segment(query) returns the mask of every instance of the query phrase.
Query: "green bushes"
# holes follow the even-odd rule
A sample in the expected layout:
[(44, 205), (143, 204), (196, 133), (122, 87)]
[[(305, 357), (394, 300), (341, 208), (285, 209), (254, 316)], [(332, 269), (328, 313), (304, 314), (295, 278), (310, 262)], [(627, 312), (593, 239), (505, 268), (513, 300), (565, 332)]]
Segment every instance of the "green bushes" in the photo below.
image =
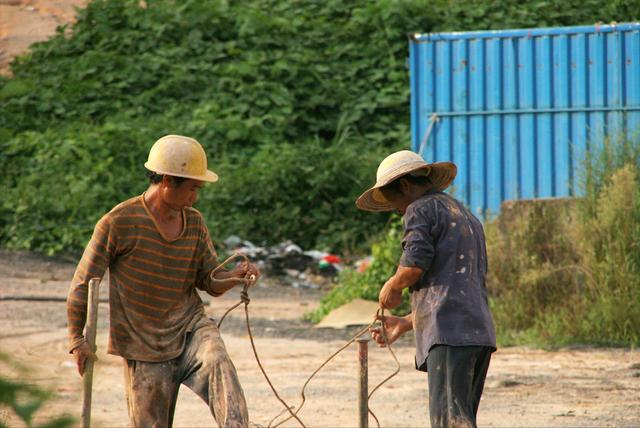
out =
[(86, 242), (95, 222), (114, 205), (114, 200), (123, 200), (144, 190), (144, 171), (140, 166), (147, 148), (137, 144), (135, 131), (127, 126), (107, 124), (97, 128), (68, 126), (64, 138), (57, 131), (33, 132), (24, 132), (3, 144), (3, 155), (0, 159), (0, 166), (5, 173), (1, 179), (4, 194), (0, 204), (0, 241), (8, 247), (32, 249), (52, 253), (82, 249)]
[(209, 219), (214, 230), (242, 230), (241, 235), (273, 240), (279, 237), (287, 237), (307, 247), (314, 244), (328, 248), (335, 247), (343, 249), (353, 248), (369, 239), (372, 232), (376, 233), (380, 226), (368, 226), (381, 220), (381, 215), (370, 217), (369, 213), (356, 210), (354, 201), (363, 181), (370, 173), (370, 165), (375, 163), (383, 154), (382, 150), (373, 148), (364, 153), (353, 145), (338, 142), (328, 145), (317, 139), (302, 145), (284, 143), (277, 145), (263, 145), (242, 166), (232, 161), (220, 165), (221, 183), (205, 195), (199, 206), (233, 206), (234, 210)]
[(404, 64), (407, 28), (420, 28), (415, 2), (381, 3), (299, 1), (294, 3), (265, 0), (230, 2), (151, 0), (144, 9), (134, 0), (94, 0), (80, 15), (69, 36), (62, 30), (52, 40), (35, 46), (31, 53), (13, 63), (14, 78), (0, 80), (0, 149), (4, 173), (0, 185), (11, 192), (3, 199), (0, 214), (0, 245), (51, 252), (76, 252), (86, 242), (96, 219), (116, 203), (145, 189), (142, 164), (152, 142), (168, 132), (194, 136), (206, 146), (214, 170), (220, 172), (220, 183), (207, 189), (200, 205), (216, 240), (234, 233), (258, 242), (293, 238), (304, 247), (318, 246), (341, 251), (354, 249), (384, 226), (384, 218), (360, 214), (353, 203), (360, 190), (372, 181), (378, 158), (408, 142), (408, 80)]
[(409, 144), (409, 87), (406, 67), (407, 33), (554, 25), (590, 24), (596, 21), (626, 21), (640, 18), (640, 7), (635, 0), (624, 0), (602, 4), (598, 1), (504, 1), (498, 6), (491, 0), (314, 1), (245, 0), (232, 2), (201, 0), (147, 0), (144, 8), (138, 0), (95, 0), (79, 13), (77, 22), (12, 63), (13, 78), (0, 77), (0, 185), (4, 195), (0, 205), (0, 246), (33, 249), (49, 253), (77, 253), (89, 238), (93, 223), (112, 205), (145, 189), (142, 163), (153, 141), (168, 133), (192, 135), (206, 146), (213, 169), (220, 172), (221, 182), (205, 191), (201, 205), (215, 240), (234, 233), (258, 242), (294, 238), (304, 247), (318, 246), (342, 252), (360, 249), (385, 226), (385, 216), (358, 213), (353, 203), (359, 192), (373, 181), (376, 164), (386, 154)]

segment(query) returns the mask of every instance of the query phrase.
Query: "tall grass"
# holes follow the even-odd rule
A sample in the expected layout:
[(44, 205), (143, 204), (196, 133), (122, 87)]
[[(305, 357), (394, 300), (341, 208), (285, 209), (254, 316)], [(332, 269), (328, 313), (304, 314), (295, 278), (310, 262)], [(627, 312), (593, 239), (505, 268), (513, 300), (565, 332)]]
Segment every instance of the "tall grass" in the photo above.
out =
[(582, 177), (583, 197), (575, 200), (557, 200), (506, 205), (501, 216), (486, 226), (490, 265), (489, 282), (492, 308), (501, 344), (528, 343), (551, 346), (578, 343), (639, 346), (640, 336), (640, 144), (627, 141), (613, 143), (608, 140), (601, 151), (585, 159)]

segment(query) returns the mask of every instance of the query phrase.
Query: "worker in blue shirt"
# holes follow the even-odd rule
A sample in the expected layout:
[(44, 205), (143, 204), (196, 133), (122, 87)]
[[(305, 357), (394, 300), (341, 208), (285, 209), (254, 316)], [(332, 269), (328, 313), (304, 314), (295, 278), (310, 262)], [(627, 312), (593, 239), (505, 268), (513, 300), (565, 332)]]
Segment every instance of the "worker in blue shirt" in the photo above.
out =
[[(402, 253), (396, 273), (385, 283), (379, 294), (379, 304), (384, 309), (393, 309), (401, 303), (403, 289), (409, 288), (412, 312), (404, 317), (386, 316), (380, 319), (384, 324), (388, 343), (392, 343), (405, 332), (414, 330), (416, 346), (416, 369), (428, 372), (429, 412), (432, 427), (476, 427), (476, 416), (492, 352), (496, 350), (495, 330), (488, 304), (486, 285), (487, 259), (484, 232), (481, 224), (458, 200), (443, 192), (452, 182), (458, 172), (454, 163), (444, 162), (428, 164), (417, 154), (407, 150), (394, 153), (383, 160), (378, 169), (376, 184), (361, 195), (355, 204), (361, 209), (371, 211), (397, 211), (403, 215), (404, 236), (402, 242)], [(382, 346), (386, 345), (380, 328), (371, 328), (372, 338)]]

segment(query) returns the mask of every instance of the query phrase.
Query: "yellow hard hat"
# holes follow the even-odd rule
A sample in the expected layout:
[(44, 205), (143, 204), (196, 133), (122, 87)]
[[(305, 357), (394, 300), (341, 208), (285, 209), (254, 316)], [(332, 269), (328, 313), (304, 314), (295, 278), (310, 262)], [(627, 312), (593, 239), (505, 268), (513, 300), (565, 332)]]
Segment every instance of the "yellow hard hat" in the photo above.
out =
[(188, 178), (201, 181), (212, 182), (216, 182), (218, 178), (217, 174), (207, 169), (207, 159), (205, 151), (198, 141), (192, 138), (178, 135), (167, 135), (157, 140), (152, 147), (149, 153), (148, 160), (143, 166), (149, 170), (160, 174)]
[(380, 190), (380, 188), (407, 174), (428, 176), (435, 190), (441, 191), (447, 188), (453, 181), (457, 173), (457, 167), (452, 162), (440, 162), (428, 164), (420, 155), (408, 150), (403, 150), (394, 153), (386, 157), (380, 164), (377, 171), (377, 177), (376, 184), (363, 193), (356, 201), (357, 207), (363, 210), (370, 211), (392, 211), (393, 207)]

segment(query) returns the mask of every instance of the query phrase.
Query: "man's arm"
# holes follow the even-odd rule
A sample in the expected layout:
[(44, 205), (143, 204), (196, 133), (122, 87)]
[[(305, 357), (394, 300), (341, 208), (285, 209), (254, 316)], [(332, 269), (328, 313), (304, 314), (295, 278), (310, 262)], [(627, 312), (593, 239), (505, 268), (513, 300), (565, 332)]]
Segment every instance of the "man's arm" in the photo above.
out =
[[(218, 257), (207, 227), (203, 220), (198, 247), (198, 258), (199, 260), (198, 273), (196, 280), (196, 287), (215, 297), (219, 296), (238, 285), (253, 285), (260, 275), (258, 268), (254, 265), (245, 261), (236, 265), (233, 270), (227, 270), (219, 267)], [(250, 275), (254, 275), (254, 280), (250, 279)]]
[(415, 284), (422, 276), (425, 271), (421, 268), (416, 266), (410, 267), (402, 266), (398, 266), (396, 273), (386, 282), (379, 294), (379, 299), (380, 307), (384, 309), (391, 309), (397, 307), (402, 302), (402, 290)]
[(260, 274), (258, 269), (253, 263), (244, 262), (239, 264), (231, 271), (220, 269), (210, 276), (211, 280), (207, 289), (212, 295), (221, 295), (235, 286), (249, 284), (250, 286), (255, 283)]
[(86, 359), (93, 355), (82, 333), (86, 322), (87, 311), (88, 283), (90, 279), (95, 277), (102, 278), (109, 265), (112, 256), (115, 252), (115, 238), (109, 222), (104, 216), (96, 225), (91, 239), (88, 244), (78, 265), (71, 283), (67, 299), (67, 319), (68, 323), (69, 351), (75, 355), (79, 373), (83, 375)]
[(402, 242), (402, 254), (397, 271), (384, 285), (379, 295), (380, 306), (384, 309), (391, 309), (397, 307), (402, 302), (402, 290), (416, 284), (430, 267), (435, 254), (434, 237), (438, 232), (433, 219), (437, 217), (433, 212), (436, 208), (434, 204), (430, 203), (426, 205), (410, 205), (404, 215), (404, 234)]
[(377, 342), (380, 347), (385, 347), (387, 343), (391, 344), (397, 340), (401, 336), (405, 333), (412, 330), (413, 328), (412, 314), (411, 313), (403, 317), (389, 316), (384, 316), (379, 315), (377, 319), (384, 323), (384, 327), (387, 338), (386, 341), (382, 334), (382, 330), (380, 327), (370, 328), (370, 332), (373, 340)]

